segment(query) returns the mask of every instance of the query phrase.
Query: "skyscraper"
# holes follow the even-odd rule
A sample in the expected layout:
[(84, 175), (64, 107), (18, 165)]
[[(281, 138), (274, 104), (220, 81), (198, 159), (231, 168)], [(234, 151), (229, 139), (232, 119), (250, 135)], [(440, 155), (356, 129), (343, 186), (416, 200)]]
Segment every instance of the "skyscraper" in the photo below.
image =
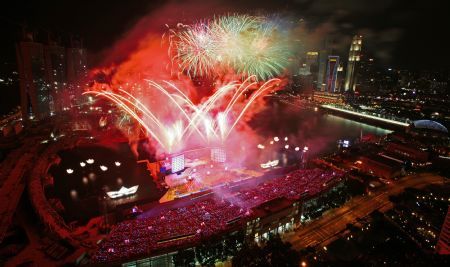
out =
[(314, 51), (308, 51), (304, 56), (300, 62), (300, 66), (299, 68), (298, 75), (293, 75), (294, 83), (300, 90), (302, 94), (312, 94), (315, 89), (317, 88), (316, 85), (318, 58), (318, 52)]
[(71, 40), (70, 47), (66, 49), (67, 63), (67, 78), (69, 86), (69, 96), (71, 101), (76, 100), (76, 96), (80, 96), (82, 89), (82, 84), (87, 77), (87, 53), (86, 49), (82, 48), (82, 42), (72, 39)]
[(302, 75), (309, 75), (313, 74), (317, 75), (317, 69), (319, 53), (316, 51), (307, 51), (305, 55), (304, 60), (302, 60), (302, 63), (299, 70), (299, 74)]
[(339, 63), (339, 56), (334, 56), (330, 55), (329, 57), (328, 55), (327, 65), (326, 80), (325, 78), (326, 90), (324, 91), (331, 93), (336, 93), (337, 89), (337, 79)]
[(319, 60), (317, 76), (317, 87), (316, 87), (318, 91), (325, 91), (325, 84), (324, 82), (326, 70), (327, 66), (328, 52), (326, 49), (319, 51)]
[(352, 38), (352, 42), (350, 47), (349, 56), (348, 60), (346, 77), (344, 86), (346, 91), (350, 90), (355, 91), (356, 87), (357, 77), (356, 79), (356, 74), (357, 66), (360, 60), (361, 54), (362, 40), (362, 36), (356, 35)]
[(48, 83), (49, 91), (51, 97), (53, 101), (50, 104), (50, 108), (52, 112), (58, 112), (64, 109), (63, 108), (68, 106), (68, 103), (66, 101), (65, 94), (67, 90), (66, 60), (65, 48), (54, 43), (53, 43), (44, 47), (46, 79)]
[(22, 116), (24, 120), (35, 119), (44, 119), (65, 109), (70, 107), (75, 98), (81, 94), (82, 84), (87, 76), (87, 57), (86, 50), (81, 47), (81, 42), (76, 43), (71, 40), (71, 46), (68, 48), (59, 45), (49, 37), (45, 45), (36, 41), (33, 34), (27, 33), (24, 29), (22, 39), (16, 45), (16, 49), (17, 63), (19, 72)]
[(21, 97), (21, 102), (22, 116), (25, 120), (34, 118), (41, 119), (45, 118), (51, 115), (51, 107), (52, 97), (46, 80), (45, 63), (44, 48), (42, 44), (34, 42), (31, 34), (24, 36), (24, 40), (16, 44), (16, 52), (19, 74), (19, 82)]

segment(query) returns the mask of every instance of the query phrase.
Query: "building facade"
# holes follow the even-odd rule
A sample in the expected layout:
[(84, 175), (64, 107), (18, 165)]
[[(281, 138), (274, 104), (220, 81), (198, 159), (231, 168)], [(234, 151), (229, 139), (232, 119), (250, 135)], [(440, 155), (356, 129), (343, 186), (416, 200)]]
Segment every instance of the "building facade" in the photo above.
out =
[(332, 93), (336, 93), (338, 90), (338, 86), (337, 88), (338, 82), (338, 76), (339, 60), (339, 56), (335, 56), (331, 55), (329, 57), (328, 55), (327, 65), (326, 80), (325, 78), (326, 84), (326, 92)]
[(72, 47), (66, 49), (67, 61), (67, 72), (68, 90), (68, 94), (70, 101), (74, 102), (77, 98), (77, 96), (81, 94), (83, 85), (87, 77), (87, 50), (79, 46), (72, 45)]
[(30, 120), (41, 120), (67, 109), (74, 104), (76, 99), (80, 96), (87, 77), (87, 54), (85, 49), (81, 48), (81, 45), (73, 45), (69, 48), (59, 45), (49, 40), (47, 44), (36, 42), (32, 34), (24, 34), (23, 39), (16, 44), (16, 55), (18, 67), (22, 117), (25, 121)]
[(319, 52), (318, 59), (318, 68), (317, 77), (316, 90), (319, 91), (325, 91), (325, 85), (326, 87), (325, 79), (327, 67), (327, 63), (328, 57), (329, 52), (325, 49)]
[(61, 111), (63, 108), (68, 106), (68, 103), (65, 103), (64, 98), (64, 94), (67, 89), (67, 76), (66, 57), (65, 48), (61, 46), (54, 44), (44, 46), (45, 64), (46, 79), (48, 83), (48, 87), (50, 91), (50, 95), (53, 100), (53, 104), (52, 113)]
[(44, 53), (44, 46), (29, 39), (29, 40), (20, 42), (16, 44), (16, 52), (19, 74), (19, 82), (21, 98), (21, 103), (22, 115), (25, 120), (32, 119), (43, 119), (50, 116), (54, 108), (53, 98), (50, 93), (50, 89), (47, 82), (45, 58)]
[(361, 57), (362, 40), (362, 36), (355, 35), (352, 40), (352, 42), (350, 48), (348, 61), (347, 68), (346, 72), (345, 85), (344, 84), (345, 91), (355, 91), (357, 82), (357, 77), (356, 73)]

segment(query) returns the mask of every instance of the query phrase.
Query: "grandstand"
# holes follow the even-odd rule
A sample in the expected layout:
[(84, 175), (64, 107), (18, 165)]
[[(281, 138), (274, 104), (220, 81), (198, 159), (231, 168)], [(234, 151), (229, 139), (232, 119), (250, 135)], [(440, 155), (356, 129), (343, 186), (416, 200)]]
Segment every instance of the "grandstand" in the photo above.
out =
[(233, 191), (225, 185), (220, 194), (208, 194), (203, 198), (195, 201), (187, 199), (182, 207), (161, 211), (153, 216), (124, 221), (114, 226), (109, 236), (100, 244), (99, 248), (92, 258), (92, 263), (100, 265), (108, 265), (160, 254), (196, 245), (199, 241), (228, 232), (238, 227), (242, 228), (251, 220), (264, 215), (265, 206), (280, 202), (277, 211), (298, 207), (297, 203), (305, 200), (326, 190), (342, 179), (343, 174), (331, 171), (326, 171), (319, 169), (297, 170), (285, 176), (272, 179), (261, 183), (252, 188)]

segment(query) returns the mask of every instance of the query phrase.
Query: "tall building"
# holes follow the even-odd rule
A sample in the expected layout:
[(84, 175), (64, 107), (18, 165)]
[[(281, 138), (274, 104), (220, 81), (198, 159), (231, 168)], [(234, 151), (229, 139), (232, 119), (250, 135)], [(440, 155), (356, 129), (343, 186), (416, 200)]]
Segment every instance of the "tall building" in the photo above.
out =
[(356, 72), (361, 56), (362, 40), (362, 36), (356, 35), (355, 35), (352, 40), (349, 53), (345, 83), (344, 88), (345, 86), (345, 91), (349, 91), (350, 90), (355, 91), (356, 87), (357, 79)]
[(298, 75), (294, 75), (293, 79), (295, 80), (295, 87), (299, 87), (298, 88), (302, 94), (312, 94), (316, 87), (317, 70), (318, 60), (318, 52), (314, 51), (306, 52), (300, 63), (300, 67), (298, 73)]
[(344, 68), (342, 62), (342, 60), (340, 60), (339, 63), (339, 65), (337, 69), (337, 75), (336, 88), (336, 92), (341, 93), (344, 83), (345, 78), (344, 75)]
[(336, 93), (337, 91), (337, 85), (338, 79), (337, 81), (338, 76), (339, 60), (339, 56), (335, 56), (331, 55), (329, 57), (328, 55), (327, 65), (327, 69), (325, 81), (326, 89), (325, 91), (331, 93)]
[(69, 86), (69, 97), (72, 102), (76, 100), (77, 96), (82, 92), (82, 87), (87, 77), (87, 53), (86, 49), (82, 48), (81, 42), (76, 42), (72, 40), (71, 43), (71, 47), (66, 49), (67, 61), (67, 78)]
[(317, 82), (317, 87), (316, 87), (318, 91), (325, 91), (325, 87), (326, 85), (324, 79), (325, 81), (325, 75), (326, 73), (328, 56), (329, 52), (325, 49), (324, 49), (319, 52), (318, 58), (319, 64), (318, 62)]
[(367, 57), (367, 54), (360, 58), (359, 66), (357, 70), (358, 92), (363, 93), (373, 91), (379, 91), (381, 82), (384, 81), (384, 77), (375, 69), (374, 60), (372, 57)]
[(300, 68), (299, 73), (301, 75), (306, 75), (315, 74), (317, 73), (317, 69), (319, 54), (317, 51), (310, 51), (306, 52), (305, 56)]
[(22, 115), (24, 120), (35, 119), (41, 120), (46, 118), (71, 106), (74, 101), (81, 93), (83, 85), (87, 76), (87, 59), (86, 50), (81, 47), (80, 43), (75, 44), (71, 41), (71, 47), (67, 48), (59, 45), (49, 39), (46, 45), (35, 41), (33, 34), (26, 34), (24, 30), (23, 39), (16, 44), (16, 52), (20, 87)]
[(46, 79), (48, 83), (49, 91), (50, 95), (53, 100), (53, 103), (51, 103), (51, 112), (58, 112), (62, 110), (70, 104), (66, 100), (65, 95), (67, 88), (67, 78), (66, 57), (65, 48), (52, 43), (51, 45), (47, 45), (44, 47)]
[(44, 48), (42, 44), (34, 42), (32, 34), (28, 34), (24, 40), (16, 44), (16, 54), (18, 66), (20, 91), (21, 97), (21, 103), (22, 115), (25, 120), (37, 118), (38, 119), (43, 119), (51, 115), (51, 105), (53, 101), (47, 82), (45, 67), (46, 68), (44, 52)]
[(441, 255), (450, 255), (450, 205), (449, 207), (444, 222), (442, 226), (441, 231), (438, 242), (436, 246), (436, 253), (440, 254)]

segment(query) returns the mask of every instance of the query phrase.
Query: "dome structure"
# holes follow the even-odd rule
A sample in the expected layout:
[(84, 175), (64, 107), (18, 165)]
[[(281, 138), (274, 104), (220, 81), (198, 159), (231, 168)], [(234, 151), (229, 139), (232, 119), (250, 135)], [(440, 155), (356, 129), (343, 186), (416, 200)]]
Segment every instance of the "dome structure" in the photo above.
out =
[(443, 125), (435, 121), (429, 120), (418, 120), (413, 122), (414, 127), (416, 128), (429, 129), (443, 132), (448, 133), (448, 129)]

